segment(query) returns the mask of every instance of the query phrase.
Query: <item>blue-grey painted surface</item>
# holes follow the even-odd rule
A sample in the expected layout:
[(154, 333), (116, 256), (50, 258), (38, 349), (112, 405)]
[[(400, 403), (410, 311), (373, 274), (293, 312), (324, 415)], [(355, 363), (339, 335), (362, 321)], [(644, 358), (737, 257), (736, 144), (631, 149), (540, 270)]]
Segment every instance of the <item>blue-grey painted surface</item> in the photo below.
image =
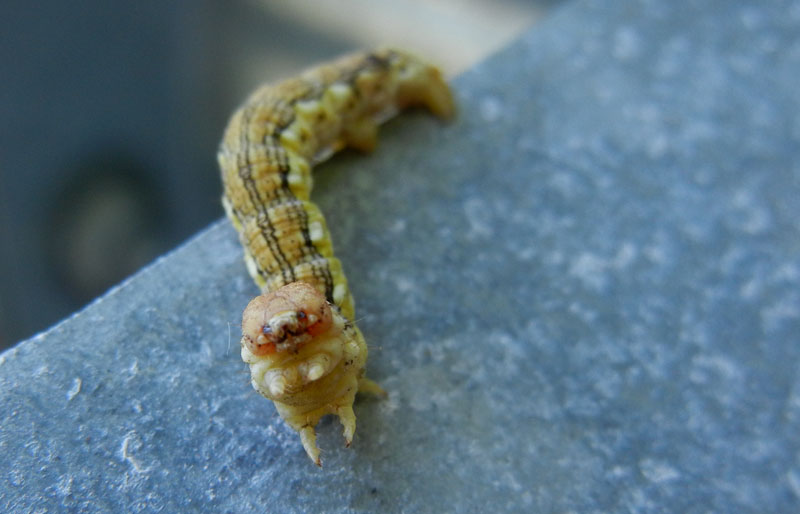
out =
[(446, 127), (418, 112), (385, 126), (380, 151), (369, 157), (346, 154), (319, 169), (316, 196), (329, 220), (335, 245), (350, 277), (362, 329), (372, 349), (368, 370), (390, 393), (388, 400), (365, 399), (356, 405), (359, 425), (353, 447), (345, 450), (338, 425), (326, 420), (319, 426), (324, 468), (311, 465), (294, 433), (279, 420), (272, 405), (252, 391), (237, 352), (237, 319), (255, 289), (246, 274), (234, 232), (223, 221), (160, 260), (70, 319), (0, 356), (0, 509), (11, 511), (307, 512), (311, 511), (444, 512), (797, 512), (800, 508), (800, 175), (799, 164), (800, 2), (642, 2), (573, 2), (501, 53), (454, 81), (461, 108), (458, 121)]

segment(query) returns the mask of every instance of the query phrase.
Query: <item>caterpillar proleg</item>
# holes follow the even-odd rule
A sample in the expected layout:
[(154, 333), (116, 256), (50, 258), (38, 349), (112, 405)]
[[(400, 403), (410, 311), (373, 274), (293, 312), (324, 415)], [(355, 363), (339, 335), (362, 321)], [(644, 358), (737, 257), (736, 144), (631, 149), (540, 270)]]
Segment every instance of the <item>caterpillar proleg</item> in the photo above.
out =
[(306, 453), (317, 465), (321, 465), (314, 426), (326, 414), (336, 414), (344, 428), (345, 443), (349, 446), (355, 431), (354, 398), (357, 392), (383, 393), (380, 386), (363, 376), (368, 347), (354, 321), (354, 304), (340, 261), (334, 257), (329, 232), (321, 211), (310, 201), (312, 165), (346, 146), (370, 152), (376, 144), (377, 125), (405, 107), (422, 105), (441, 118), (453, 116), (454, 108), (451, 92), (438, 69), (405, 52), (384, 48), (374, 52), (351, 55), (310, 70), (293, 79), (259, 88), (232, 116), (225, 131), (218, 154), (224, 188), (223, 201), (225, 211), (240, 235), (248, 271), (263, 292), (248, 304), (242, 318), (241, 356), (250, 366), (252, 385), (257, 391), (274, 402), (281, 417), (299, 434)]

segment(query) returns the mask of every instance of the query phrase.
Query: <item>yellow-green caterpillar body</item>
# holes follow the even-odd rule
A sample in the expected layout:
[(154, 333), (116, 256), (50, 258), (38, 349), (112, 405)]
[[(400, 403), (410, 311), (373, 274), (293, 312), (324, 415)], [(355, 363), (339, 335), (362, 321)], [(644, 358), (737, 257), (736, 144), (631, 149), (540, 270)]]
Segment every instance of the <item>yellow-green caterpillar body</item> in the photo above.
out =
[(334, 257), (330, 235), (321, 211), (310, 201), (312, 165), (345, 146), (368, 152), (375, 147), (378, 124), (408, 106), (423, 105), (442, 118), (451, 117), (455, 109), (451, 94), (440, 70), (407, 53), (392, 49), (381, 49), (373, 52), (351, 55), (309, 70), (296, 78), (257, 89), (229, 121), (218, 154), (224, 187), (223, 204), (243, 243), (247, 269), (264, 293), (251, 301), (242, 315), (242, 359), (250, 365), (252, 386), (274, 402), (282, 418), (299, 433), (306, 452), (315, 463), (321, 465), (314, 427), (322, 416), (333, 413), (340, 418), (348, 446), (356, 429), (352, 405), (357, 391), (383, 393), (379, 386), (363, 376), (368, 347), (354, 321), (354, 305), (340, 261)]

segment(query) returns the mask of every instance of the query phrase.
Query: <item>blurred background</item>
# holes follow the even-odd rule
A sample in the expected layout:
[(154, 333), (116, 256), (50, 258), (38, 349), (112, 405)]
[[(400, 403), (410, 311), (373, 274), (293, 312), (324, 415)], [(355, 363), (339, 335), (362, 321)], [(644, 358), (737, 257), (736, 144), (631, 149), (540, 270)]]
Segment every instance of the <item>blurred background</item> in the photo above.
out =
[(219, 200), (221, 190), (215, 156), (218, 140), (232, 110), (260, 83), (290, 76), (313, 63), (353, 50), (389, 44), (411, 49), (441, 66), (451, 77), (511, 41), (560, 1), (556, 0), (328, 0), (221, 0), (109, 2), (98, 0), (4, 0), (0, 5), (0, 233), (0, 349), (41, 331), (78, 309), (161, 254), (173, 248), (223, 214)]

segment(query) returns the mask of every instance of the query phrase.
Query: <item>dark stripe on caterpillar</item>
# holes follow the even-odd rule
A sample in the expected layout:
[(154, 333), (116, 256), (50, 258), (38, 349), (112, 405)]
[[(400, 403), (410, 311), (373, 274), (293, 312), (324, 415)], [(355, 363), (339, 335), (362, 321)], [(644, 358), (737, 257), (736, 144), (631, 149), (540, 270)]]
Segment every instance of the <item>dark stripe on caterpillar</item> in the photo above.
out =
[(375, 145), (377, 125), (407, 105), (424, 105), (441, 118), (451, 116), (454, 108), (449, 90), (438, 69), (406, 53), (393, 50), (379, 50), (371, 53), (349, 56), (279, 84), (260, 88), (232, 117), (224, 135), (218, 156), (224, 185), (223, 206), (240, 235), (248, 270), (263, 292), (249, 303), (242, 316), (242, 359), (250, 365), (252, 387), (273, 401), (282, 418), (299, 433), (305, 450), (314, 462), (321, 464), (313, 427), (326, 414), (336, 414), (342, 423), (347, 444), (352, 440), (356, 422), (352, 406), (356, 391), (383, 393), (379, 386), (364, 376), (368, 348), (355, 322), (353, 302), (339, 260), (335, 258), (323, 216), (309, 198), (312, 184), (310, 166), (345, 146), (368, 151)]

